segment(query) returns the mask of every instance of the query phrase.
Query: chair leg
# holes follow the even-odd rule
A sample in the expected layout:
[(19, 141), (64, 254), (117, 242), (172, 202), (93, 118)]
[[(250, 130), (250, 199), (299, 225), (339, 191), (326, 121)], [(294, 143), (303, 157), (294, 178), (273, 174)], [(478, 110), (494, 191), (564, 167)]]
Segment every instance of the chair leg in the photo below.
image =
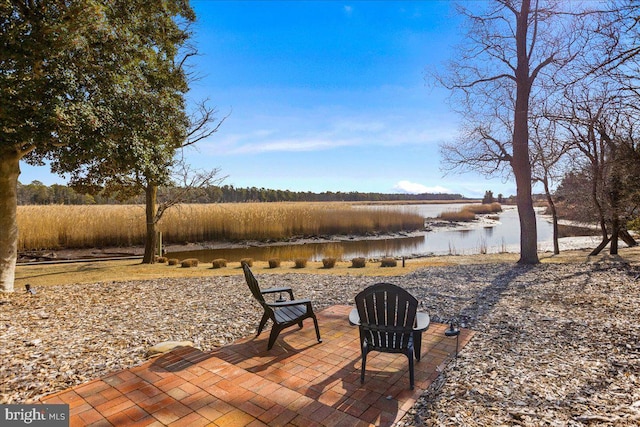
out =
[(270, 350), (273, 346), (274, 345), (277, 338), (282, 329), (277, 325), (274, 324), (272, 327), (268, 343), (268, 350)]
[(269, 318), (269, 316), (267, 312), (265, 311), (259, 325), (259, 327), (257, 331), (256, 337), (259, 336), (267, 322)]
[(422, 335), (422, 331), (418, 331), (413, 333), (413, 341), (415, 352), (415, 357), (419, 362), (421, 358), (421, 349)]
[(410, 347), (405, 354), (406, 357), (407, 355), (407, 359), (409, 362), (409, 386), (413, 391), (413, 386), (415, 382), (414, 380), (415, 380), (413, 369), (413, 355), (414, 349)]
[(408, 359), (409, 365), (410, 385), (410, 389), (413, 390), (414, 388), (414, 351), (415, 350), (411, 349), (410, 350), (406, 355)]
[(314, 323), (317, 339), (320, 344), (322, 341), (320, 334), (318, 322), (316, 316), (312, 316)]
[(364, 383), (366, 366), (367, 351), (363, 346), (362, 350), (362, 354), (361, 373), (361, 384), (363, 384)]

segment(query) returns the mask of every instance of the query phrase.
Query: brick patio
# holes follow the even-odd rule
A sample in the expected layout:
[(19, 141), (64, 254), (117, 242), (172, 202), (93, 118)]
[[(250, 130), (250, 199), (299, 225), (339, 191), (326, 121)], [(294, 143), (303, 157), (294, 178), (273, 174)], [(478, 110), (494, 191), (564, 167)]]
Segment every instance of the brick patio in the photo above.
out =
[[(307, 320), (303, 329), (291, 328), (282, 333), (271, 351), (267, 351), (268, 331), (257, 338), (250, 337), (211, 352), (205, 352), (189, 347), (180, 348), (133, 368), (121, 371), (42, 399), (42, 403), (66, 403), (70, 405), (71, 426), (127, 426), (131, 425), (154, 426), (347, 426), (390, 425), (401, 418), (421, 394), (439, 374), (438, 369), (455, 351), (455, 338), (444, 337), (446, 325), (433, 323), (423, 335), (421, 362), (415, 363), (415, 389), (410, 391), (407, 358), (401, 354), (372, 353), (368, 356), (365, 383), (360, 384), (360, 354), (358, 330), (347, 323), (351, 306), (333, 306), (317, 314), (323, 342), (317, 343), (312, 322)], [(462, 330), (460, 336), (460, 350), (471, 339), (472, 331)]]

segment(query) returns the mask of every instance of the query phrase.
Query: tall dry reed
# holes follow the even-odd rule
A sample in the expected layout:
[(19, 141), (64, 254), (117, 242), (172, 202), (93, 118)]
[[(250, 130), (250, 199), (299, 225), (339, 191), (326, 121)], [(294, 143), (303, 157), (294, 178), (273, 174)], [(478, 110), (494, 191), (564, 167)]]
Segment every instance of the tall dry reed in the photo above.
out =
[(459, 221), (466, 222), (475, 220), (477, 215), (496, 213), (503, 211), (500, 203), (495, 202), (490, 204), (480, 204), (464, 205), (461, 209), (442, 212), (438, 217), (438, 218), (449, 221)]
[[(167, 211), (159, 225), (165, 243), (202, 242), (206, 241), (281, 240), (296, 236), (330, 235), (335, 234), (363, 234), (379, 232), (392, 232), (423, 229), (424, 219), (418, 213), (402, 212), (392, 208), (371, 210), (360, 208), (354, 209), (350, 203), (300, 203), (191, 204), (181, 205)], [(83, 206), (52, 205), (48, 206), (18, 206), (19, 251), (62, 248), (109, 247), (143, 245), (145, 232), (144, 205), (101, 205)]]
[(19, 231), (18, 250), (33, 250), (62, 248), (106, 247), (140, 245), (144, 242), (145, 228), (144, 206), (138, 205), (39, 205), (37, 206), (18, 206), (18, 225)]

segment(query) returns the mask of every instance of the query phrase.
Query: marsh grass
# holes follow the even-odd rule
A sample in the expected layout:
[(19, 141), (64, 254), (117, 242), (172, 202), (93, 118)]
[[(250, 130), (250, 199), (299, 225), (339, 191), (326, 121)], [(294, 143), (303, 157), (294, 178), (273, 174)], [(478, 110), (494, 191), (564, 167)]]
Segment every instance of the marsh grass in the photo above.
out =
[(490, 204), (478, 204), (466, 205), (461, 209), (470, 211), (476, 214), (490, 214), (503, 211), (500, 203), (495, 202)]
[(441, 213), (437, 218), (448, 221), (461, 222), (467, 222), (472, 221), (476, 219), (476, 215), (474, 212), (466, 210), (461, 210), (457, 211), (446, 211)]
[[(192, 204), (180, 205), (166, 212), (159, 224), (165, 244), (180, 244), (188, 242), (256, 240), (260, 241), (281, 240), (296, 236), (341, 235), (362, 235), (375, 232), (394, 232), (418, 230), (424, 228), (424, 218), (417, 213), (401, 212), (391, 206), (387, 209), (354, 209), (352, 204), (344, 202), (322, 203), (296, 203)], [(18, 206), (19, 251), (67, 248), (110, 247), (122, 247), (143, 245), (145, 237), (144, 205), (100, 205), (84, 206), (50, 205), (46, 206)]]
[(491, 214), (502, 211), (502, 206), (498, 203), (493, 203), (491, 204), (480, 204), (466, 205), (458, 210), (451, 210), (443, 212), (438, 216), (438, 218), (446, 221), (467, 222), (475, 220), (477, 215), (482, 215)]

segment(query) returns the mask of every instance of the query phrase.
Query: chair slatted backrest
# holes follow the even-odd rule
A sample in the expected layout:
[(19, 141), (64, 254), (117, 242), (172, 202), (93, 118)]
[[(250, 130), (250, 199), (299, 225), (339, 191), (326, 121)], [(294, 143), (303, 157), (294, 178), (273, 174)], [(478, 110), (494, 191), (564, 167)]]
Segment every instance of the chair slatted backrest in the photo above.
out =
[(247, 284), (249, 287), (254, 297), (261, 305), (265, 306), (265, 300), (263, 295), (260, 290), (259, 284), (251, 271), (249, 267), (246, 263), (242, 263), (242, 266)]
[(355, 298), (357, 309), (360, 317), (361, 327), (365, 333), (365, 339), (372, 348), (390, 351), (401, 351), (407, 348), (411, 339), (415, 322), (418, 303), (417, 299), (405, 290), (395, 285), (387, 283), (378, 283), (367, 288), (358, 294)]

